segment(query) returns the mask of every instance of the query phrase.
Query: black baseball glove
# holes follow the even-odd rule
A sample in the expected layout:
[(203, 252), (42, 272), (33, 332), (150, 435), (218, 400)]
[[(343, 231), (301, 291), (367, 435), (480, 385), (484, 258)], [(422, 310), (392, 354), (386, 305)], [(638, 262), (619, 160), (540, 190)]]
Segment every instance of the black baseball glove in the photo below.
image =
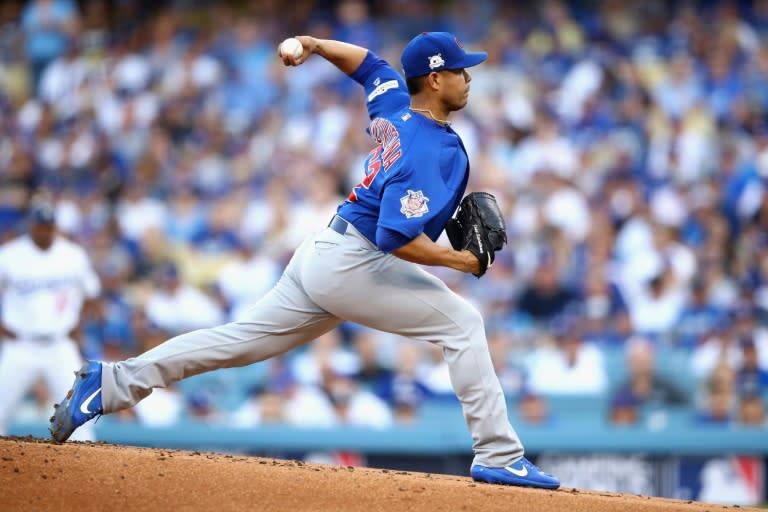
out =
[(486, 192), (473, 192), (466, 195), (460, 203), (455, 217), (448, 220), (445, 229), (451, 244), (455, 250), (468, 250), (476, 256), (480, 263), (480, 272), (472, 274), (478, 278), (482, 276), (495, 260), (495, 252), (501, 250), (507, 242), (506, 228), (503, 215), (493, 195)]

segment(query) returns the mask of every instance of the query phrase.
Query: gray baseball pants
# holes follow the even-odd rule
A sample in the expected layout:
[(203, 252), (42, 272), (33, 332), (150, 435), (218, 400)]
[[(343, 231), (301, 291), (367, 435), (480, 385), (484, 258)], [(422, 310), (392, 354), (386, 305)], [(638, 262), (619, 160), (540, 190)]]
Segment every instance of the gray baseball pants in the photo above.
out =
[(201, 373), (228, 367), (244, 366), (279, 355), (309, 342), (346, 320), (376, 329), (438, 344), (448, 365), (453, 388), (462, 405), (465, 418), (473, 439), (474, 463), (492, 467), (506, 466), (523, 455), (523, 447), (508, 419), (504, 395), (492, 365), (481, 315), (470, 303), (452, 291), (439, 279), (416, 265), (380, 251), (349, 224), (344, 235), (328, 227), (307, 240), (298, 248), (277, 285), (238, 321), (177, 336), (138, 356), (122, 362), (103, 364), (102, 397), (104, 412), (110, 413), (132, 406), (151, 393), (152, 389)]

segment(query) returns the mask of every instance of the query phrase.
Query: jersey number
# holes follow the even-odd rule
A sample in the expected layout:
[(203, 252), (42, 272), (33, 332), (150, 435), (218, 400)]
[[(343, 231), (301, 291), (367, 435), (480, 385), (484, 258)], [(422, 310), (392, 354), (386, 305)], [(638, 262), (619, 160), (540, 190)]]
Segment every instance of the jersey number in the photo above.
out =
[(57, 295), (56, 306), (56, 311), (60, 313), (66, 309), (68, 302), (68, 293), (62, 292)]
[(373, 181), (382, 168), (386, 171), (401, 157), (399, 138), (385, 150), (387, 151), (383, 151), (384, 146), (380, 145), (370, 152), (366, 172), (365, 178), (355, 186), (348, 196), (349, 201), (354, 202), (358, 200), (356, 189), (362, 188), (369, 189)]

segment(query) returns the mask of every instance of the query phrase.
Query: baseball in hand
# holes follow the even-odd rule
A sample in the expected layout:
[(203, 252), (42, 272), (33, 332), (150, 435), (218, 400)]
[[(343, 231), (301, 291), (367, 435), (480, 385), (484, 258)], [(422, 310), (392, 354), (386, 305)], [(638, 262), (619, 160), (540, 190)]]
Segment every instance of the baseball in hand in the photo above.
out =
[(304, 50), (303, 46), (299, 40), (295, 38), (286, 38), (280, 45), (280, 54), (283, 56), (293, 56), (294, 60), (300, 58), (303, 54)]

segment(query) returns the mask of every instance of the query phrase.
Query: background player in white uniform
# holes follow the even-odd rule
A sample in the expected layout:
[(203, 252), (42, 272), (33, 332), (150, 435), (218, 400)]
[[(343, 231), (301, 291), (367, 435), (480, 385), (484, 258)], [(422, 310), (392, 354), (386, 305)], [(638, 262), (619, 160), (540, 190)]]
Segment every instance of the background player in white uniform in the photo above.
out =
[[(84, 300), (99, 295), (100, 283), (90, 264), (87, 254), (80, 246), (56, 233), (53, 204), (46, 198), (35, 198), (31, 204), (28, 222), (28, 232), (0, 246), (0, 360), (0, 434), (7, 433), (8, 423), (15, 407), (40, 376), (44, 379), (52, 396), (59, 397), (65, 394), (71, 385), (73, 369), (83, 364), (79, 349), (72, 335), (79, 325)], [(85, 429), (78, 431), (76, 439), (93, 439), (93, 428), (88, 424)]]

